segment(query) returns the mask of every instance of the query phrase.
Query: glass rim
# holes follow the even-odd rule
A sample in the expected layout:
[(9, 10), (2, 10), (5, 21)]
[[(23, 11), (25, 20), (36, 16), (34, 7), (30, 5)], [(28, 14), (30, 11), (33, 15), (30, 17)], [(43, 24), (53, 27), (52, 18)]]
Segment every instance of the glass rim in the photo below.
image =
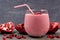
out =
[[(36, 12), (40, 12), (42, 14), (48, 14), (48, 10), (47, 9), (43, 9), (37, 10), (33, 9), (31, 10), (35, 13)], [(26, 13), (26, 14), (30, 14), (31, 13), (28, 9)]]

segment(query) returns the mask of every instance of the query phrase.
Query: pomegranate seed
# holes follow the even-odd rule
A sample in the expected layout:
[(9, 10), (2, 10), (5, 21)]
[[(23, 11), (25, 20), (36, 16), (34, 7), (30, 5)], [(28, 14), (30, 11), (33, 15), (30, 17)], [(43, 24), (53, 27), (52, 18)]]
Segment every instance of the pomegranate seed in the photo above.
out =
[(6, 37), (4, 35), (3, 40), (6, 40)]
[(60, 36), (55, 36), (56, 38), (60, 38)]
[(20, 36), (16, 36), (17, 39), (21, 39), (23, 37)]
[(13, 33), (14, 37), (18, 36), (15, 34), (14, 34)]
[(26, 39), (25, 35), (24, 37), (23, 35), (22, 38)]
[(12, 39), (14, 37), (10, 35), (6, 37)]
[(6, 36), (6, 34), (3, 35)]
[(49, 35), (46, 37), (51, 39), (55, 37), (52, 35)]
[(11, 39), (14, 37), (10, 36), (10, 40)]
[(10, 36), (14, 37), (15, 35), (14, 34), (10, 34)]
[(6, 37), (9, 38), (9, 36)]
[(36, 15), (41, 14), (41, 12), (37, 11), (39, 12), (35, 12)]

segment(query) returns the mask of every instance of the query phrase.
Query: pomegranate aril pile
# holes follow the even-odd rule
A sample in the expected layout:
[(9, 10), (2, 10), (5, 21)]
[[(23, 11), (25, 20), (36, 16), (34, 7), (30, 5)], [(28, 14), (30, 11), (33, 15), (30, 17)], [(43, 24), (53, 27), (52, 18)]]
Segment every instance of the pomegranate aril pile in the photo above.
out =
[(24, 24), (17, 24), (17, 26), (15, 28), (18, 32), (23, 34), (24, 33), (25, 34), (26, 33), (24, 28)]
[(12, 22), (6, 22), (8, 23), (0, 24), (0, 29), (1, 33), (9, 33), (13, 32), (14, 28), (15, 30), (14, 23)]
[(59, 29), (58, 26), (59, 23), (57, 22), (50, 22), (50, 28), (48, 32), (48, 34), (53, 34)]

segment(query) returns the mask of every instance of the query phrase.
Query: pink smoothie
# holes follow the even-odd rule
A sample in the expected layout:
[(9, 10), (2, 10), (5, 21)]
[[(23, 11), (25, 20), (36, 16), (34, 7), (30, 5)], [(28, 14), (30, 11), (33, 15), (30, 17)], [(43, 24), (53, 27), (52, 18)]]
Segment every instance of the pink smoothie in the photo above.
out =
[(41, 14), (37, 15), (33, 14), (25, 14), (24, 27), (27, 33), (32, 36), (42, 36), (46, 34), (48, 32), (49, 28), (49, 15), (47, 14)]

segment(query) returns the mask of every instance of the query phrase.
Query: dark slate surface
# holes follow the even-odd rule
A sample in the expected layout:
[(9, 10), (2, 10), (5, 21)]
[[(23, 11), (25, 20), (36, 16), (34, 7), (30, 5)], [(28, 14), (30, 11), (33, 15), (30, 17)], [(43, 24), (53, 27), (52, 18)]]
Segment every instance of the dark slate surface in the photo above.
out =
[(47, 9), (49, 11), (50, 21), (58, 21), (59, 23), (60, 19), (60, 0), (0, 0), (0, 23), (9, 22), (7, 21), (12, 21), (16, 24), (19, 23), (23, 23), (24, 19), (24, 15), (27, 9), (26, 7), (14, 9), (13, 7), (17, 5), (27, 3), (31, 8), (37, 10), (35, 9), (40, 10), (42, 8)]

